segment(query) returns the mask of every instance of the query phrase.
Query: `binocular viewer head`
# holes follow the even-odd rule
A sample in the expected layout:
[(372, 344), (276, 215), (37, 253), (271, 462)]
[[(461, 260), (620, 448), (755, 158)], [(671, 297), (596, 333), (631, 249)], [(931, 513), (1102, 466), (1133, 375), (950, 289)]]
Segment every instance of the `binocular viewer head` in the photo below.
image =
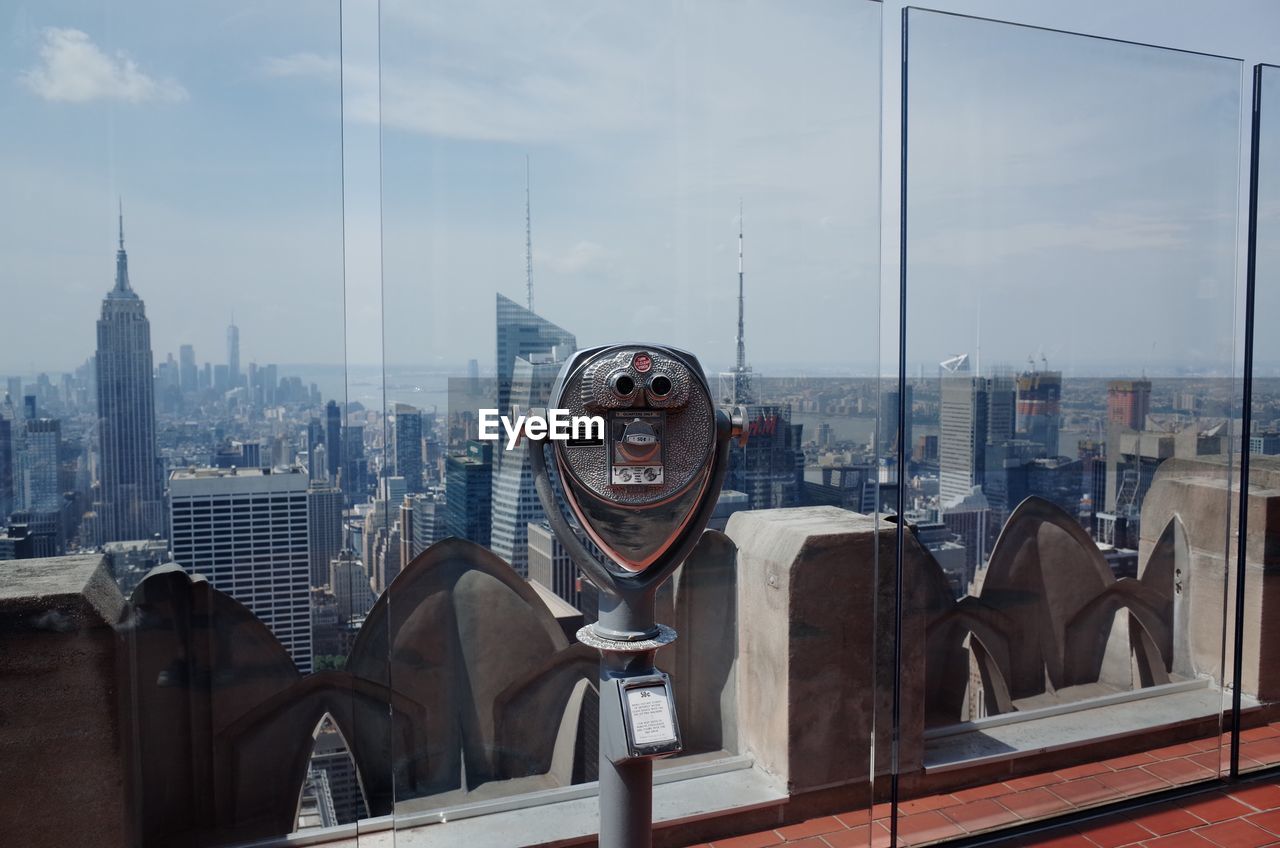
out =
[[(573, 416), (596, 416), (603, 421), (603, 433), (551, 442), (565, 503), (592, 542), (604, 552), (611, 564), (605, 576), (583, 567), (593, 581), (633, 578), (648, 571), (671, 571), (705, 528), (722, 484), (734, 425), (729, 416), (716, 408), (703, 370), (693, 354), (660, 345), (624, 344), (577, 351), (564, 365), (552, 389), (549, 405)], [(555, 526), (559, 507), (543, 498), (543, 504)]]

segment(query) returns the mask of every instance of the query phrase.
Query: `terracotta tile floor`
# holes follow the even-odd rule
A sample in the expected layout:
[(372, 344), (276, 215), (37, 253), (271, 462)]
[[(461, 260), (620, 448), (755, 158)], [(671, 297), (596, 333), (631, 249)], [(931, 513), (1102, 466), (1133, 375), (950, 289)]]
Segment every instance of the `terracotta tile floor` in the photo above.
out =
[[(906, 800), (899, 805), (898, 845), (915, 846), (989, 832), (1207, 778), (1226, 770), (1229, 740), (1225, 737), (1199, 740), (950, 793)], [(1036, 837), (992, 843), (1002, 846), (1031, 845), (1059, 848), (1117, 848), (1136, 845), (1145, 848), (1247, 848), (1280, 844), (1280, 779), (1246, 779), (1175, 803), (1155, 804)], [(851, 848), (856, 845), (880, 848), (889, 844), (888, 804), (876, 804), (869, 823), (867, 810), (855, 810), (695, 846), (691, 848)], [(1241, 770), (1245, 771), (1280, 762), (1280, 726), (1279, 722), (1242, 732)]]

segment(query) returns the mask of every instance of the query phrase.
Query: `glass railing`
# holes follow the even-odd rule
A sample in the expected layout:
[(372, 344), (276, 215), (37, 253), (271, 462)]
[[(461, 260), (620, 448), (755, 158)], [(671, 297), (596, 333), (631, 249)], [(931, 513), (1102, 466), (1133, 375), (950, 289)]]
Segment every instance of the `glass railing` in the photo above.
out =
[[(0, 237), (9, 272), (0, 356), (0, 604), (0, 675), (6, 692), (70, 692), (65, 710), (2, 694), (0, 745), (72, 773), (101, 767), (103, 820), (139, 844), (376, 843), (511, 834), (531, 845), (591, 836), (598, 752), (597, 653), (575, 639), (599, 600), (551, 529), (533, 487), (529, 445), (480, 440), (477, 411), (540, 408), (569, 353), (610, 342), (651, 341), (693, 352), (720, 404), (743, 407), (749, 439), (735, 448), (708, 535), (658, 600), (659, 618), (681, 634), (656, 660), (673, 678), (685, 751), (658, 764), (656, 820), (667, 844), (695, 844), (836, 813), (844, 844), (921, 844), (1031, 823), (1280, 764), (1270, 611), (1272, 457), (1280, 454), (1271, 341), (1277, 177), (1270, 125), (1276, 68), (1257, 68), (1255, 161), (1245, 164), (1248, 90), (1241, 60), (861, 0), (811, 5), (353, 3), (83, 13), (26, 3), (3, 30), (13, 45), (0, 182), (14, 199)], [(50, 757), (40, 735), (93, 741)], [(39, 845), (35, 818), (12, 831)]]

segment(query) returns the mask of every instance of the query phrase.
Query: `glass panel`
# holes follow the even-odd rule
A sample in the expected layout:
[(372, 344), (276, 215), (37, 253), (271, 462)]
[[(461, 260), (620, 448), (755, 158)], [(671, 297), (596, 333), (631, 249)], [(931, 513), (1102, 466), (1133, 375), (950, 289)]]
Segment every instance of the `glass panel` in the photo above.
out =
[[(24, 843), (217, 844), (329, 827), (365, 815), (356, 765), (321, 719), (331, 711), (348, 738), (351, 724), (341, 707), (350, 688), (331, 670), (342, 638), (322, 596), (330, 561), (342, 547), (342, 501), (331, 493), (346, 401), (337, 4), (236, 2), (206, 6), (9, 3), (0, 33), (8, 47), (0, 96), (0, 194), (0, 238), (9, 280), (0, 352), (0, 581), (5, 597), (86, 610), (35, 626), (21, 650), (5, 641), (1, 688), (30, 705), (56, 693), (25, 733), (26, 754), (5, 738), (7, 752), (50, 767), (39, 803), (59, 832), (25, 838), (18, 822), (5, 821), (6, 838)], [(45, 565), (42, 580), (58, 573), (62, 588), (32, 586), (22, 560), (65, 552), (89, 556)], [(91, 791), (102, 814), (87, 817), (57, 804)], [(45, 655), (45, 672), (15, 674), (14, 658)]]
[[(922, 663), (904, 663), (902, 738), (919, 741), (920, 760), (901, 764), (913, 794), (934, 795), (952, 833), (973, 832), (1217, 776), (1223, 671), (1223, 631), (1234, 408), (1233, 370), (1241, 73), (1238, 61), (910, 9), (906, 101), (906, 386), (914, 442), (906, 507), (904, 644), (923, 643)], [(965, 805), (970, 785), (998, 804)], [(990, 787), (994, 766), (1006, 782)]]
[(1266, 542), (1270, 527), (1271, 480), (1280, 468), (1280, 423), (1276, 402), (1280, 385), (1280, 344), (1268, 329), (1274, 317), (1280, 314), (1280, 134), (1275, 129), (1276, 116), (1280, 114), (1280, 67), (1258, 66), (1254, 80), (1258, 88), (1255, 120), (1259, 122), (1254, 142), (1257, 146), (1255, 163), (1256, 201), (1253, 210), (1256, 232), (1254, 279), (1253, 348), (1252, 422), (1249, 440), (1249, 503), (1246, 528), (1243, 623), (1241, 662), (1241, 722), (1240, 769), (1245, 771), (1280, 763), (1280, 726), (1277, 721), (1280, 693), (1275, 656), (1280, 647), (1280, 639), (1267, 629), (1267, 621), (1275, 615), (1269, 609), (1270, 586), (1275, 579)]
[[(381, 64), (386, 430), (384, 522), (386, 537), (410, 541), (387, 595), (392, 598), (392, 688), (426, 730), (397, 737), (396, 815), (399, 828), (478, 814), (477, 801), (537, 791), (542, 801), (597, 776), (597, 655), (575, 641), (576, 628), (595, 619), (598, 599), (551, 533), (534, 492), (527, 447), (477, 440), (476, 410), (542, 407), (565, 359), (577, 348), (634, 340), (673, 345), (698, 356), (717, 401), (748, 401), (752, 441), (736, 452), (713, 526), (741, 541), (729, 514), (743, 510), (823, 504), (872, 513), (881, 487), (875, 442), (878, 272), (879, 5), (875, 3), (760, 4), (674, 3), (640, 8), (631, 3), (509, 4), (383, 4)], [(659, 598), (659, 621), (676, 626), (681, 638), (657, 660), (674, 680), (686, 755), (657, 763), (659, 784), (703, 762), (709, 770), (742, 768), (739, 741), (758, 731), (737, 701), (738, 607), (744, 596), (728, 546), (709, 544)], [(847, 806), (864, 819), (870, 710), (860, 702), (840, 731), (855, 744), (825, 783), (857, 786)], [(869, 614), (842, 649), (863, 658), (873, 645)], [(810, 601), (838, 628), (844, 603), (810, 588)], [(870, 561), (840, 563), (872, 574)], [(740, 326), (740, 281), (746, 294)]]

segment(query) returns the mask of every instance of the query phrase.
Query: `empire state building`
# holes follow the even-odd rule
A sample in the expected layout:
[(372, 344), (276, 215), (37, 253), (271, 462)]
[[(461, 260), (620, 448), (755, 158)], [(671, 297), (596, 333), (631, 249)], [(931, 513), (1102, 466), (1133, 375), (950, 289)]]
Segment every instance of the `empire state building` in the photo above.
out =
[(100, 523), (99, 542), (145, 539), (163, 531), (162, 489), (157, 461), (150, 327), (143, 302), (130, 287), (121, 216), (114, 288), (105, 296), (97, 326), (96, 376), (100, 449), (98, 518)]

